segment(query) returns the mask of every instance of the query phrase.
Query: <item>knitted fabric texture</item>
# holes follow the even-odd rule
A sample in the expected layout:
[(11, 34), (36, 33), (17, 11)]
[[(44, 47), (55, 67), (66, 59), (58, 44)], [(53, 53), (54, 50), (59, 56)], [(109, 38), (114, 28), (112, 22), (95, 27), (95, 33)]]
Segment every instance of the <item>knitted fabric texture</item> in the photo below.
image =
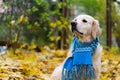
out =
[(91, 42), (87, 43), (83, 43), (79, 41), (78, 37), (75, 36), (72, 42), (72, 52), (73, 56), (68, 58), (65, 63), (63, 67), (62, 76), (62, 80), (84, 80), (82, 79), (87, 80), (91, 80), (95, 78), (96, 77), (95, 72), (92, 61), (92, 54), (93, 56), (95, 52), (98, 44), (99, 42), (98, 37), (94, 40)]

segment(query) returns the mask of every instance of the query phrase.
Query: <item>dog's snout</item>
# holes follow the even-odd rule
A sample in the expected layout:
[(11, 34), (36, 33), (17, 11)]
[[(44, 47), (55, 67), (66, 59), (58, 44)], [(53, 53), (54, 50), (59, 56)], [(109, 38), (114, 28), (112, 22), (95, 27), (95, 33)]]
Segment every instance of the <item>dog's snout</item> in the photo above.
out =
[(72, 32), (77, 29), (76, 28), (77, 23), (75, 22), (71, 22), (71, 28)]

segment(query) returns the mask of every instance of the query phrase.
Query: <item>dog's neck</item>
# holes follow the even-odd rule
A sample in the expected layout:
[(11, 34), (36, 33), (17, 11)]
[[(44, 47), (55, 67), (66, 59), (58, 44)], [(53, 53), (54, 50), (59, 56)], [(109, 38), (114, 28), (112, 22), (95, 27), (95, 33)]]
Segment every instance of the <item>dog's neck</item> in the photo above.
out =
[(78, 37), (81, 42), (85, 43), (86, 42), (90, 42), (94, 40), (95, 38), (94, 39), (91, 35), (87, 34), (88, 35), (82, 35), (84, 36), (80, 35), (77, 31), (74, 31), (74, 34)]
[(84, 43), (86, 42), (90, 42), (94, 40), (91, 36), (92, 35), (89, 35), (85, 36), (81, 36), (83, 37), (79, 36), (78, 35), (79, 40)]

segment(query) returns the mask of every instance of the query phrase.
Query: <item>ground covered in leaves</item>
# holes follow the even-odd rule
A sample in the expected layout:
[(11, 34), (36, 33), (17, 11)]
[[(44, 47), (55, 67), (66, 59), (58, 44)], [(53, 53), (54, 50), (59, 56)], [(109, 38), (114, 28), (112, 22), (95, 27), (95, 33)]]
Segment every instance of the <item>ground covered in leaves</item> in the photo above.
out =
[[(52, 72), (56, 66), (60, 65), (60, 64), (64, 59), (67, 52), (67, 50), (51, 50), (47, 48), (42, 49), (42, 52), (29, 51), (17, 49), (15, 52), (15, 54), (14, 55), (11, 49), (8, 53), (10, 54), (4, 54), (0, 56), (0, 80), (49, 80), (49, 78)], [(102, 65), (101, 80), (120, 80), (120, 55), (118, 54), (116, 54), (111, 51), (105, 51), (103, 52), (102, 61)]]

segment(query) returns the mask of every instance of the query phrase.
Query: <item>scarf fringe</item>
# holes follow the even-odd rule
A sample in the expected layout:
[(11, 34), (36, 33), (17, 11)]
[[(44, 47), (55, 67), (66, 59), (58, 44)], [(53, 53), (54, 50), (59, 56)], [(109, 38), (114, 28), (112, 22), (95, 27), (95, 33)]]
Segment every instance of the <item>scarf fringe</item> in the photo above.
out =
[(90, 80), (95, 79), (96, 75), (95, 77), (95, 71), (92, 65), (76, 65), (78, 66), (73, 66), (73, 69), (72, 70), (68, 70), (64, 68), (62, 72), (62, 80), (84, 80), (82, 79), (86, 80)]

